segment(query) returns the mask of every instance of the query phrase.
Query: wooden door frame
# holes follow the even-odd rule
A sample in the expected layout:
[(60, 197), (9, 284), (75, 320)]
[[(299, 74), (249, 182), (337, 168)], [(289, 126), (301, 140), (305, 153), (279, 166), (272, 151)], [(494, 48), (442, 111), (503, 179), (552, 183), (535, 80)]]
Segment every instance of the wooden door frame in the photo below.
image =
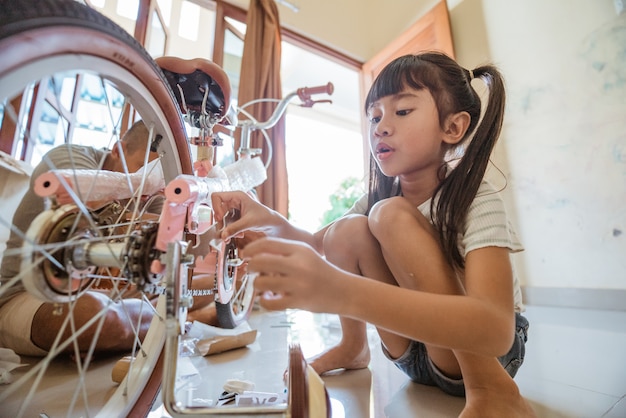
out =
[(363, 87), (369, 87), (382, 68), (395, 58), (407, 54), (415, 53), (426, 50), (437, 50), (445, 53), (454, 58), (454, 50), (448, 9), (446, 0), (441, 0), (435, 6), (403, 33), (389, 44), (372, 58), (363, 64)]

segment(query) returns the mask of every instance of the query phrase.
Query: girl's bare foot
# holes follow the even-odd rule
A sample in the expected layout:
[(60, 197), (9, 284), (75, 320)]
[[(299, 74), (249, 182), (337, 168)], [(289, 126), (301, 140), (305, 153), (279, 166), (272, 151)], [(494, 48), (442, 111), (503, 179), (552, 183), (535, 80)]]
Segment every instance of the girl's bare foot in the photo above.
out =
[(370, 352), (367, 343), (358, 345), (342, 342), (340, 344), (308, 360), (309, 365), (320, 375), (333, 370), (342, 369), (348, 370), (365, 368), (369, 365), (370, 359)]
[(516, 387), (515, 390), (504, 390), (496, 392), (488, 389), (484, 390), (479, 389), (466, 392), (466, 405), (458, 418), (471, 418), (475, 417), (486, 418), (498, 418), (502, 417), (513, 418), (536, 418), (537, 416), (529, 402), (521, 396)]

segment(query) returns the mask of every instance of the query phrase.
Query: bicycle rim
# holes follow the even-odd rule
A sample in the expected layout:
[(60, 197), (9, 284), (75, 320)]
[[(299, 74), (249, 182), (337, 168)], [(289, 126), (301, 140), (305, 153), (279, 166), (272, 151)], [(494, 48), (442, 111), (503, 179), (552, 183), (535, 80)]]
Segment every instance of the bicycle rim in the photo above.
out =
[[(160, 71), (148, 55), (127, 33), (99, 14), (73, 1), (51, 1), (27, 0), (19, 2), (0, 0), (0, 37), (0, 97), (2, 108), (1, 120), (15, 124), (15, 141), (35, 142), (39, 140), (28, 128), (37, 107), (31, 107), (31, 116), (24, 117), (24, 104), (35, 89), (47, 88), (49, 103), (60, 105), (67, 99), (60, 96), (59, 80), (77, 81), (83, 77), (95, 78), (106, 93), (104, 98), (112, 132), (122, 130), (123, 115), (136, 113), (145, 123), (153, 137), (163, 136), (158, 148), (165, 184), (181, 173), (191, 173), (191, 162), (183, 124), (177, 107)], [(60, 336), (48, 356), (23, 359), (30, 366), (14, 370), (14, 383), (0, 387), (0, 417), (37, 416), (144, 416), (158, 392), (161, 368), (159, 361), (165, 338), (164, 310), (165, 301), (162, 295), (154, 311), (146, 311), (143, 320), (151, 324), (146, 336), (132, 353), (136, 358), (122, 383), (115, 385), (110, 378), (114, 360), (123, 354), (112, 357), (87, 351), (70, 359), (64, 346), (72, 348), (83, 330), (68, 326), (72, 331), (68, 338)], [(79, 294), (100, 285), (104, 278), (111, 286), (110, 290), (103, 290), (114, 302), (124, 298), (133, 288), (123, 276), (124, 266), (113, 268), (108, 266), (85, 270), (91, 280), (63, 303), (71, 311)], [(91, 238), (108, 246), (126, 240), (131, 232), (141, 226), (137, 211), (129, 211), (122, 222), (120, 217), (106, 226), (106, 232), (98, 229)], [(64, 242), (51, 242), (43, 246), (31, 246), (33, 259), (32, 270), (42, 270), (43, 260), (54, 258), (57, 251), (63, 251)], [(90, 225), (98, 224), (93, 213), (84, 209), (74, 196), (71, 229), (79, 224), (79, 219)], [(16, 229), (12, 222), (12, 214), (1, 213), (0, 228)], [(21, 271), (10, 283), (20, 285), (29, 275)], [(107, 312), (103, 311), (92, 320), (96, 328)], [(23, 255), (21, 249), (5, 250), (4, 255)], [(64, 142), (72, 144), (80, 140), (65, 134)], [(137, 192), (128, 200), (138, 202), (140, 196)], [(0, 293), (0, 299), (9, 287), (3, 284)], [(112, 146), (118, 134), (111, 134)], [(96, 333), (94, 340), (102, 337)]]

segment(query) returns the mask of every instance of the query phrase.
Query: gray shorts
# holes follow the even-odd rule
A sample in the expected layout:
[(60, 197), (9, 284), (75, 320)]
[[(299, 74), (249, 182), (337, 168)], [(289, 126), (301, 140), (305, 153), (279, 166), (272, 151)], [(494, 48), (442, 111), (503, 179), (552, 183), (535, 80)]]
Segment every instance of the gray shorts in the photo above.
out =
[[(428, 355), (427, 350), (424, 344), (413, 340), (403, 355), (396, 359), (391, 359), (388, 352), (383, 348), (384, 354), (393, 361), (395, 365), (407, 375), (412, 380), (418, 383), (438, 387), (448, 394), (461, 397), (465, 395), (463, 379), (452, 379), (444, 375), (432, 362)], [(523, 362), (525, 353), (525, 344), (527, 340), (527, 334), (529, 323), (527, 319), (519, 313), (516, 313), (516, 332), (513, 344), (508, 353), (498, 359), (510, 376), (514, 377)]]

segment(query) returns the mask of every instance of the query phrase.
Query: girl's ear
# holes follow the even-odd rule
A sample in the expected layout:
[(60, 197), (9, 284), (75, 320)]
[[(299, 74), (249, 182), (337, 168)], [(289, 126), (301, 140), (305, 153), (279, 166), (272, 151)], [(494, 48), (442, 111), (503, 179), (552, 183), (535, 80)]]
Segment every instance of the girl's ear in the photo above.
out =
[(469, 126), (470, 122), (470, 116), (468, 112), (463, 111), (449, 115), (445, 122), (444, 131), (444, 142), (451, 144), (456, 144), (463, 139)]

